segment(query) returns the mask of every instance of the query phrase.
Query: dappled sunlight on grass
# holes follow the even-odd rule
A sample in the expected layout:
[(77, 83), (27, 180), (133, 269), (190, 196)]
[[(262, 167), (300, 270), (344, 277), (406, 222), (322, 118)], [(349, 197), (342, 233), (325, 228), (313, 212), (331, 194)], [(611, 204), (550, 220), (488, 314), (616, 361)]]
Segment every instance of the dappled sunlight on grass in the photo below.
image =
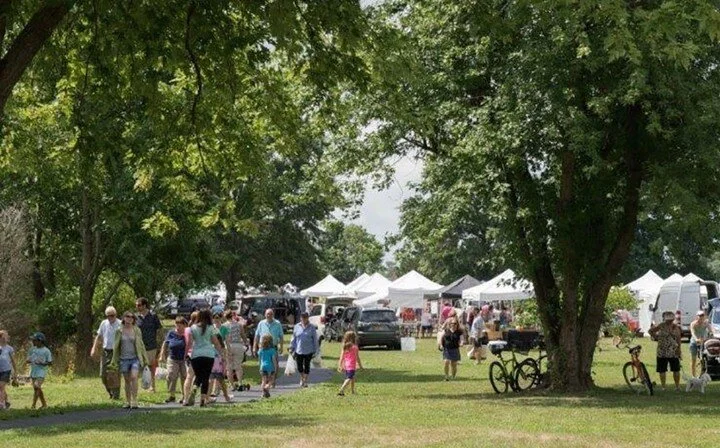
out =
[[(598, 388), (585, 394), (566, 396), (549, 391), (496, 395), (487, 380), (490, 358), (478, 366), (463, 357), (456, 381), (442, 382), (442, 360), (433, 340), (420, 340), (416, 352), (362, 350), (360, 354), (366, 369), (358, 372), (357, 395), (335, 396), (342, 375), (336, 374), (330, 382), (290, 395), (244, 405), (157, 412), (144, 412), (112, 422), (98, 422), (81, 425), (6, 431), (5, 440), (19, 447), (51, 444), (61, 446), (91, 445), (94, 440), (121, 444), (129, 438), (146, 446), (177, 446), (179, 438), (189, 438), (207, 443), (237, 442), (245, 446), (481, 446), (629, 446), (642, 445), (713, 446), (712, 438), (696, 438), (697, 430), (707, 424), (707, 418), (720, 410), (720, 383), (711, 384), (706, 394), (660, 391), (653, 397), (633, 395), (624, 384), (620, 366), (629, 358), (627, 351), (608, 347), (596, 355), (595, 378)], [(336, 367), (339, 343), (324, 345), (325, 367)], [(644, 340), (643, 356), (654, 379), (654, 343)], [(258, 368), (252, 361), (245, 369), (250, 372)]]

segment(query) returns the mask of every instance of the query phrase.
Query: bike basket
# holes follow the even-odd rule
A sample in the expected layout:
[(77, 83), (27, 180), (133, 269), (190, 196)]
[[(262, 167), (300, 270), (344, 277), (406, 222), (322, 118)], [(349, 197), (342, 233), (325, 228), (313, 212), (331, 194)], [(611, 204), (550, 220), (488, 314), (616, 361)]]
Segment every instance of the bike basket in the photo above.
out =
[(517, 351), (526, 352), (536, 347), (537, 347), (540, 335), (538, 331), (527, 331), (509, 330), (506, 335), (506, 339), (509, 348)]
[(505, 341), (490, 341), (488, 344), (488, 348), (489, 348), (492, 354), (496, 355), (500, 354), (503, 350), (505, 350), (507, 346), (507, 342)]

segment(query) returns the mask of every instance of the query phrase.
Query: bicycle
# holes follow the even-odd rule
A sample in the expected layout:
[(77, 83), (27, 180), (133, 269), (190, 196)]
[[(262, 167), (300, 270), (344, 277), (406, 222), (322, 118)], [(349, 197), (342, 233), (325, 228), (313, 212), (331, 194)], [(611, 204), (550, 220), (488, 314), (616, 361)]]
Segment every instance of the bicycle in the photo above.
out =
[[(514, 350), (509, 350), (513, 356), (508, 359), (503, 358), (503, 352), (509, 351), (505, 345), (494, 345), (490, 344), (490, 351), (499, 358), (499, 361), (493, 361), (489, 367), (489, 377), (491, 385), (497, 394), (506, 393), (509, 388), (516, 392), (517, 388), (513, 373), (519, 364)], [(509, 373), (507, 366), (512, 366)]]
[(639, 394), (645, 391), (651, 396), (654, 394), (653, 385), (646, 367), (644, 363), (640, 361), (639, 356), (642, 349), (643, 348), (639, 345), (629, 348), (629, 353), (631, 356), (631, 361), (628, 361), (623, 367), (623, 375), (628, 386), (631, 390), (637, 394)]
[(528, 357), (517, 365), (514, 371), (514, 381), (517, 391), (524, 391), (533, 388), (542, 386), (547, 375), (547, 355), (544, 351), (544, 345), (540, 339), (537, 344), (539, 354), (537, 358)]

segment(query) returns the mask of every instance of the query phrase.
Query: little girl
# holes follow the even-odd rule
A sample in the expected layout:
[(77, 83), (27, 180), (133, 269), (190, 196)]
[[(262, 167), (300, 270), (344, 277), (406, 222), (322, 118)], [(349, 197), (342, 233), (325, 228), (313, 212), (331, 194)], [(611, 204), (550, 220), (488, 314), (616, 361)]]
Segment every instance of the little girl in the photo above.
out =
[(13, 355), (15, 350), (8, 344), (9, 340), (8, 332), (4, 330), (0, 330), (0, 411), (10, 407), (10, 403), (7, 396), (7, 385), (17, 381), (17, 369)]
[(275, 374), (278, 370), (277, 359), (277, 350), (273, 345), (273, 338), (269, 333), (261, 337), (261, 348), (258, 352), (260, 371), (262, 378), (262, 383), (263, 397), (268, 398), (270, 397), (269, 389), (272, 385)]
[(339, 359), (338, 368), (338, 372), (345, 371), (345, 379), (338, 393), (339, 396), (345, 396), (344, 390), (350, 384), (352, 394), (355, 394), (355, 374), (356, 368), (363, 369), (362, 363), (359, 356), (359, 349), (356, 343), (357, 339), (355, 332), (351, 331), (347, 331), (344, 335), (342, 344), (343, 345)]
[[(217, 389), (217, 385), (223, 393), (226, 402), (230, 402), (231, 398), (228, 393), (227, 384), (225, 380), (226, 364), (223, 358), (222, 354), (216, 352), (213, 365), (210, 376), (210, 380), (214, 383), (210, 390)], [(217, 336), (220, 345), (224, 347), (224, 341), (220, 335)], [(211, 399), (215, 401), (215, 398)]]

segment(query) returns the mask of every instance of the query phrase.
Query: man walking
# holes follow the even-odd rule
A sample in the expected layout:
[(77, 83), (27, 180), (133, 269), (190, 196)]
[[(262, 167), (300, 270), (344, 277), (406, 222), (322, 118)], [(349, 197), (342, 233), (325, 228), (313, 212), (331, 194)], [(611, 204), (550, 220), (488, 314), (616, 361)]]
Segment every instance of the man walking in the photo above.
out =
[(162, 326), (160, 320), (156, 314), (149, 309), (148, 300), (142, 297), (137, 299), (136, 303), (137, 315), (136, 317), (137, 325), (141, 331), (143, 341), (147, 354), (149, 366), (151, 374), (151, 392), (155, 393), (155, 373), (157, 366), (158, 333)]
[(111, 399), (115, 400), (119, 399), (120, 386), (119, 381), (110, 381), (115, 384), (109, 384), (107, 374), (107, 368), (112, 359), (115, 336), (116, 330), (120, 327), (121, 323), (117, 318), (117, 313), (114, 307), (110, 306), (105, 309), (106, 319), (102, 321), (98, 329), (94, 343), (90, 353), (91, 358), (95, 358), (98, 353), (99, 347), (102, 347), (102, 356), (100, 362), (100, 377)]
[[(253, 344), (253, 355), (256, 356), (259, 350), (259, 344), (262, 337), (267, 334), (271, 335), (273, 339), (273, 344), (276, 349), (278, 354), (282, 352), (284, 343), (283, 338), (283, 330), (282, 325), (279, 321), (274, 319), (274, 313), (273, 309), (269, 308), (265, 312), (265, 320), (260, 321), (256, 329)], [(272, 383), (274, 388), (276, 378), (273, 376)]]

